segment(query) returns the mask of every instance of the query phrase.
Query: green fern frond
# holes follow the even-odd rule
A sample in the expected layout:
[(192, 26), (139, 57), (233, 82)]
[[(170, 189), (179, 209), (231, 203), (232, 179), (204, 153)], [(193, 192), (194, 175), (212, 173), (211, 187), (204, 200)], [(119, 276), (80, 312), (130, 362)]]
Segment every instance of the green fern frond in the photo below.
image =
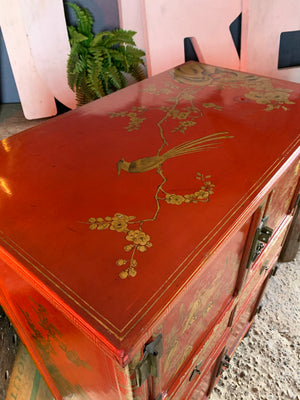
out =
[(145, 56), (145, 52), (144, 51), (132, 46), (127, 46), (126, 49), (126, 53), (134, 60), (138, 62), (142, 62), (144, 64), (143, 60), (140, 59), (144, 56)]
[(87, 9), (79, 7), (77, 4), (73, 3), (66, 3), (74, 10), (76, 18), (78, 22), (78, 31), (83, 34), (89, 37), (91, 37), (92, 33), (93, 19), (90, 13)]
[(145, 54), (143, 51), (136, 48), (133, 38), (136, 32), (120, 29), (116, 29), (112, 31), (104, 31), (94, 36), (92, 32), (93, 19), (88, 10), (80, 7), (73, 3), (68, 3), (75, 13), (78, 23), (77, 27), (68, 27), (71, 49), (68, 60), (67, 67), (68, 83), (72, 90), (76, 92), (77, 105), (81, 105), (127, 86), (126, 74), (129, 74), (137, 80), (143, 79), (145, 75), (141, 67), (144, 63), (142, 58)]
[(144, 62), (142, 58), (143, 57), (145, 56), (145, 52), (141, 50), (130, 45), (125, 46), (120, 48), (120, 51), (123, 53), (130, 64), (144, 64)]
[(108, 73), (109, 82), (110, 86), (116, 90), (118, 90), (122, 88), (122, 80), (120, 76), (121, 74), (119, 70), (114, 66), (113, 66), (109, 68)]
[(88, 61), (87, 66), (88, 73), (87, 74), (87, 84), (92, 91), (94, 91), (97, 96), (98, 97), (102, 97), (106, 94), (103, 87), (101, 79), (102, 69), (102, 64), (103, 58), (98, 58), (98, 62), (94, 62), (94, 60), (91, 56)]
[(97, 97), (93, 91), (94, 90), (91, 90), (87, 84), (86, 77), (84, 77), (80, 83), (77, 89), (76, 94), (76, 99), (78, 106), (83, 105), (87, 103), (96, 99)]
[(135, 45), (135, 43), (133, 39), (133, 35), (136, 33), (132, 31), (127, 31), (120, 29), (116, 29), (111, 32), (111, 35), (106, 36), (104, 39), (105, 45), (108, 47), (112, 47), (116, 46), (120, 44), (126, 44)]
[(68, 27), (68, 31), (70, 39), (70, 43), (72, 46), (76, 44), (84, 41), (88, 39), (89, 38), (85, 35), (77, 31), (76, 28), (72, 27)]
[(91, 46), (94, 47), (99, 46), (106, 45), (106, 38), (107, 38), (113, 35), (111, 31), (104, 31), (97, 34), (96, 34), (91, 43)]
[(74, 72), (76, 65), (78, 61), (78, 56), (73, 54), (74, 55), (70, 54), (68, 59), (67, 66), (67, 72), (68, 84), (73, 91), (75, 91), (76, 87), (76, 76)]
[(132, 65), (129, 70), (129, 72), (136, 80), (137, 81), (141, 81), (145, 79), (146, 78), (144, 69), (138, 64), (134, 65)]

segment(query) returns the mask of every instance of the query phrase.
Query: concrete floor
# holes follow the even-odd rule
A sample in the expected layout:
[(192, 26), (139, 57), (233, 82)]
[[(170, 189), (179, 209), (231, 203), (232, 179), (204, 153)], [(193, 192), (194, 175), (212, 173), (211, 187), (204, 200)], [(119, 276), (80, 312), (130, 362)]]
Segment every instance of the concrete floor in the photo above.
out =
[(0, 400), (5, 400), (8, 387), (18, 347), (19, 342), (18, 337), (15, 332), (13, 327), (4, 312), (0, 306), (0, 334), (1, 338), (0, 345)]
[(21, 105), (22, 104), (17, 103), (13, 104), (0, 104), (0, 140), (1, 140), (11, 135), (41, 123), (45, 119), (31, 120), (26, 120), (23, 113)]

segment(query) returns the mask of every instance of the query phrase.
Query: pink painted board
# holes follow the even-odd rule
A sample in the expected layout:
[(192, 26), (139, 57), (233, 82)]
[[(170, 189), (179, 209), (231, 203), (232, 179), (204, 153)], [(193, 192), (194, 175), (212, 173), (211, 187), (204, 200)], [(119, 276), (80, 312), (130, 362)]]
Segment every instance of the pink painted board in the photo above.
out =
[(16, 0), (9, 1), (9, 7), (7, 0), (0, 0), (0, 6), (1, 10), (0, 17), (0, 24), (14, 77), (24, 114), (27, 119), (33, 119), (56, 115), (56, 107), (55, 102), (50, 90), (45, 84), (37, 72), (28, 42), (22, 14), (19, 2)]
[(144, 24), (144, 28), (146, 55), (148, 72), (149, 76), (154, 75), (184, 62), (184, 38), (188, 37), (192, 37), (195, 50), (200, 61), (206, 63), (235, 69), (239, 69), (240, 61), (231, 36), (229, 28), (230, 24), (236, 19), (241, 12), (241, 0), (233, 0), (229, 1), (219, 0), (169, 0), (142, 0), (142, 13)]
[[(141, 50), (145, 51), (145, 47), (144, 30), (142, 18), (141, 4), (140, 0), (118, 0), (118, 5), (120, 25), (121, 28), (127, 30), (132, 30), (136, 32), (134, 38), (137, 48), (141, 49)], [(146, 67), (146, 57), (144, 57), (145, 69), (145, 74), (147, 74)]]
[(250, 72), (256, 74), (260, 74), (276, 78), (288, 80), (300, 83), (300, 67), (294, 67), (278, 69), (278, 62), (280, 39), (280, 33), (300, 30), (300, 0), (290, 0), (286, 1), (278, 0), (243, 0), (242, 38), (241, 43), (241, 70)]
[(12, 69), (25, 117), (31, 119), (53, 116), (57, 113), (54, 97), (70, 108), (76, 108), (75, 95), (67, 85), (66, 63), (70, 48), (63, 8), (62, 0), (54, 0), (43, 2), (36, 0), (0, 0), (0, 22)]

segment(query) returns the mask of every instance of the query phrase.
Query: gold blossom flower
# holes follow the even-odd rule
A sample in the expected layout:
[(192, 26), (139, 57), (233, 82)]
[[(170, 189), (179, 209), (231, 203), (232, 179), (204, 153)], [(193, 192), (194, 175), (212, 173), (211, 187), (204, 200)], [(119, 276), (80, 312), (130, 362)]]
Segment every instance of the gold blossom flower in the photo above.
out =
[(126, 238), (128, 241), (132, 241), (135, 245), (139, 245), (144, 246), (150, 241), (150, 236), (148, 235), (144, 232), (140, 230), (130, 230), (127, 235)]
[(265, 94), (264, 92), (256, 91), (251, 91), (247, 93), (245, 93), (245, 97), (251, 99), (249, 100), (254, 100), (256, 103), (261, 104), (268, 104), (270, 100), (266, 99)]
[(126, 260), (122, 259), (118, 259), (116, 262), (117, 265), (120, 266), (124, 265), (128, 262)]
[(202, 106), (206, 108), (212, 108), (219, 111), (222, 111), (223, 107), (221, 106), (219, 106), (213, 103), (203, 103)]
[(136, 267), (137, 265), (137, 261), (134, 259), (132, 259), (130, 265), (132, 267)]
[(185, 119), (189, 116), (190, 112), (180, 112), (177, 117), (179, 119)]
[(99, 230), (103, 230), (108, 228), (110, 224), (107, 220), (106, 222), (103, 218), (90, 218), (89, 221), (90, 224), (89, 229), (93, 230), (97, 229)]
[(213, 194), (214, 192), (213, 190), (215, 186), (211, 181), (207, 181), (204, 186), (201, 186), (201, 189), (206, 191), (210, 194)]
[(142, 123), (145, 119), (146, 118), (132, 117), (130, 120), (129, 125), (126, 127), (124, 128), (126, 129), (130, 132), (139, 129)]
[(269, 101), (273, 101), (278, 102), (281, 104), (285, 103), (289, 104), (294, 103), (290, 102), (289, 101), (289, 93), (287, 92), (283, 89), (277, 89), (272, 91), (266, 92), (266, 97)]
[(166, 194), (166, 198), (165, 199), (168, 204), (172, 204), (179, 205), (186, 201), (185, 200), (184, 196), (180, 195), (172, 194)]
[(200, 189), (202, 190), (195, 192), (195, 195), (196, 199), (201, 200), (207, 200), (209, 196), (209, 193), (205, 190)]
[(119, 273), (119, 277), (122, 279), (126, 279), (128, 277), (135, 277), (137, 274), (137, 272), (135, 268), (137, 265), (137, 261), (134, 259), (132, 259), (130, 263), (130, 267), (124, 270)]
[(119, 277), (122, 279), (126, 279), (128, 276), (129, 275), (127, 270), (125, 270), (119, 273)]
[(180, 122), (180, 125), (186, 127), (192, 126), (196, 125), (196, 122), (194, 121), (184, 121)]
[(192, 194), (186, 194), (185, 196), (184, 194), (184, 199), (185, 203), (189, 203), (193, 201), (195, 198), (196, 197)]
[(143, 245), (144, 246), (139, 245), (138, 247), (137, 245), (137, 250), (141, 252), (145, 252), (147, 249), (147, 247)]
[(149, 85), (148, 87), (144, 89), (144, 91), (149, 93), (152, 94), (157, 94), (158, 91), (155, 85)]
[(259, 104), (270, 104), (271, 102), (275, 102), (281, 104), (292, 104), (294, 103), (289, 101), (289, 93), (283, 89), (274, 89), (276, 90), (264, 91), (266, 92), (258, 91), (251, 91), (245, 94), (245, 97), (255, 101)]
[(136, 218), (134, 216), (130, 216), (124, 215), (120, 213), (116, 213), (112, 219), (111, 217), (111, 224), (110, 229), (119, 232), (126, 232), (128, 231), (128, 227), (127, 226), (128, 222)]
[(125, 279), (130, 276), (131, 277), (135, 277), (137, 274), (137, 272), (135, 268), (131, 268), (131, 267), (119, 273), (119, 277), (122, 279)]
[(192, 101), (195, 99), (195, 95), (191, 92), (183, 92), (181, 96), (181, 98), (185, 100)]
[(137, 272), (135, 268), (129, 268), (128, 272), (129, 276), (134, 277), (137, 275)]
[(133, 249), (134, 245), (126, 245), (125, 247), (124, 245), (124, 250), (127, 252), (131, 251)]

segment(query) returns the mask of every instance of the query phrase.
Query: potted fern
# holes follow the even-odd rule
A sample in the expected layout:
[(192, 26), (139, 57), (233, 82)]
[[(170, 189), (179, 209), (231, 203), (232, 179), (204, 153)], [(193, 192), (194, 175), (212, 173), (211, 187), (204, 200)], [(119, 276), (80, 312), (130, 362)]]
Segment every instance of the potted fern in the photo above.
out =
[(128, 81), (127, 77), (132, 77), (139, 81), (145, 78), (143, 67), (142, 69), (144, 52), (136, 47), (133, 37), (136, 32), (120, 29), (116, 29), (112, 31), (105, 31), (94, 35), (92, 31), (93, 23), (93, 19), (89, 11), (73, 3), (67, 3), (74, 10), (77, 21), (77, 27), (71, 26), (68, 27), (71, 49), (68, 60), (67, 69), (68, 83), (70, 87), (76, 94), (77, 106), (82, 105), (113, 92), (126, 86)]

